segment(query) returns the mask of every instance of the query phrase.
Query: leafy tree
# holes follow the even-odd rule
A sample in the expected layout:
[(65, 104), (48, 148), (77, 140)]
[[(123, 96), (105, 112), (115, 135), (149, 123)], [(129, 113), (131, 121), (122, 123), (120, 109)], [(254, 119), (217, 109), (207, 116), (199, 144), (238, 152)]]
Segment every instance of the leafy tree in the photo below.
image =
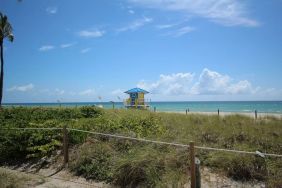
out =
[(4, 71), (4, 66), (3, 49), (3, 43), (5, 38), (6, 38), (11, 42), (13, 41), (14, 37), (12, 33), (12, 27), (8, 20), (7, 16), (2, 14), (0, 11), (0, 42), (1, 60), (1, 65), (0, 82), (0, 108), (2, 104), (3, 89)]

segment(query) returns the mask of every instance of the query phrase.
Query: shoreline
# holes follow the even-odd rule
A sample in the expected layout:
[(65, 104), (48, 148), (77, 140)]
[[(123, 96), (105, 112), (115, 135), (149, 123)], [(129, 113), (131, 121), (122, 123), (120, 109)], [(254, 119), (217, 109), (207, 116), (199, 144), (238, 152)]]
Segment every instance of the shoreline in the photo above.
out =
[[(253, 112), (219, 112), (220, 117), (221, 116), (236, 115), (241, 115), (255, 118), (255, 113)], [(282, 113), (259, 113), (258, 111), (257, 116), (257, 118), (263, 118), (269, 116), (270, 116), (282, 119)], [(197, 114), (204, 115), (218, 115), (218, 112), (208, 112), (194, 111), (190, 112), (192, 111), (188, 112), (187, 115)], [(156, 111), (159, 113), (171, 113), (186, 114), (186, 113), (187, 112), (177, 111)]]
[[(90, 106), (88, 105), (77, 105), (79, 106), (71, 105), (67, 106), (62, 104), (60, 107), (60, 104), (50, 105), (51, 106), (45, 105), (38, 106), (32, 105), (18, 105), (20, 106), (10, 104), (5, 106), (5, 104), (4, 103), (4, 107), (8, 108), (13, 107), (25, 107), (30, 108), (34, 107), (59, 108), (74, 108), (86, 106)], [(242, 111), (237, 112), (233, 112), (219, 111), (219, 115), (221, 116), (236, 115), (241, 115), (250, 117), (255, 118), (255, 112), (251, 111), (246, 112)], [(263, 118), (269, 116), (277, 118), (282, 120), (282, 113), (274, 112), (257, 112), (257, 118)], [(188, 115), (191, 114), (212, 115), (218, 115), (218, 112), (216, 111), (210, 112), (212, 111), (191, 111), (187, 112)], [(156, 112), (159, 113), (169, 113), (186, 114), (185, 110), (181, 111), (174, 111), (173, 109), (171, 110), (166, 111), (158, 110), (157, 108)], [(113, 109), (110, 107), (102, 107), (102, 109), (108, 110)], [(122, 107), (123, 108), (116, 107), (115, 109), (126, 109)], [(154, 112), (152, 108), (148, 111)], [(48, 103), (43, 103), (46, 104)]]

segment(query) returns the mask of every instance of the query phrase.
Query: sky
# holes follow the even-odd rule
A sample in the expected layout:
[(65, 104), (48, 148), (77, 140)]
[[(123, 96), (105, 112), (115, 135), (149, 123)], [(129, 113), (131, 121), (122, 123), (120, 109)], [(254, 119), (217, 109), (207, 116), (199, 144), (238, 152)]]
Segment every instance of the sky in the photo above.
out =
[(125, 91), (135, 87), (140, 87), (151, 92), (146, 96), (153, 101), (231, 101), (262, 100), (282, 100), (282, 84), (281, 80), (282, 64), (282, 0), (258, 1), (254, 0), (85, 0), (81, 1), (73, 0), (0, 0), (0, 11), (8, 16), (9, 20), (13, 27), (14, 42), (4, 41), (5, 74), (3, 103), (46, 102), (73, 102), (120, 101), (126, 98)]

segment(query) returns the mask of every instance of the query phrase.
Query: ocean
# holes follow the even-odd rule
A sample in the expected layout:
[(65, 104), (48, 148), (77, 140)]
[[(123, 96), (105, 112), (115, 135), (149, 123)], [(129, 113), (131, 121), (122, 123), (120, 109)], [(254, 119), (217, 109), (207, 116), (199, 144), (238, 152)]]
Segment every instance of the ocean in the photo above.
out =
[[(282, 114), (282, 101), (186, 101), (180, 102), (153, 102), (149, 103), (150, 105), (150, 110), (153, 110), (155, 106), (157, 111), (168, 112), (172, 111), (177, 112), (185, 112), (187, 108), (191, 112), (217, 112), (218, 108), (222, 112), (250, 113), (255, 111), (256, 109), (258, 113), (273, 113)], [(105, 108), (108, 109), (112, 108), (112, 103), (108, 102), (78, 102), (76, 103), (7, 103), (3, 105), (8, 106), (31, 106), (29, 107), (40, 106), (46, 107), (57, 106), (69, 107), (82, 106), (101, 105)], [(115, 108), (124, 108), (123, 103), (121, 102), (115, 102)]]

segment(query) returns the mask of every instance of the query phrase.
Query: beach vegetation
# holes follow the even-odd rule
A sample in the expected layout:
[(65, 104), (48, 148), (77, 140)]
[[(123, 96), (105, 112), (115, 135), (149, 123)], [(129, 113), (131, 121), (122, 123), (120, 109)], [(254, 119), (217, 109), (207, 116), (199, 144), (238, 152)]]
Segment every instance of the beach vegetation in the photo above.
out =
[[(32, 127), (64, 127), (111, 134), (169, 142), (187, 144), (193, 140), (197, 146), (202, 146), (267, 153), (282, 154), (282, 120), (278, 118), (268, 117), (256, 119), (241, 115), (216, 116), (212, 115), (168, 113), (156, 113), (148, 111), (134, 110), (105, 110), (94, 107), (64, 108), (49, 108), (45, 107), (39, 108), (15, 107), (11, 108), (4, 108), (0, 114), (1, 128)], [(90, 179), (112, 183), (124, 187), (134, 187), (138, 186), (149, 187), (161, 187), (165, 185), (178, 186), (183, 185), (189, 181), (189, 154), (187, 148), (153, 144), (132, 140), (113, 138), (81, 132), (69, 131), (70, 151), (70, 159), (69, 169), (75, 174)], [(253, 155), (203, 150), (197, 149), (196, 153), (201, 162), (201, 166), (210, 168), (214, 172), (225, 175), (239, 181), (265, 181), (268, 187), (278, 187), (282, 185), (282, 158), (270, 157), (263, 158)], [(52, 156), (56, 151), (61, 150), (62, 142), (62, 130), (5, 130), (1, 129), (0, 134), (0, 164), (6, 164), (39, 159), (45, 156)]]

